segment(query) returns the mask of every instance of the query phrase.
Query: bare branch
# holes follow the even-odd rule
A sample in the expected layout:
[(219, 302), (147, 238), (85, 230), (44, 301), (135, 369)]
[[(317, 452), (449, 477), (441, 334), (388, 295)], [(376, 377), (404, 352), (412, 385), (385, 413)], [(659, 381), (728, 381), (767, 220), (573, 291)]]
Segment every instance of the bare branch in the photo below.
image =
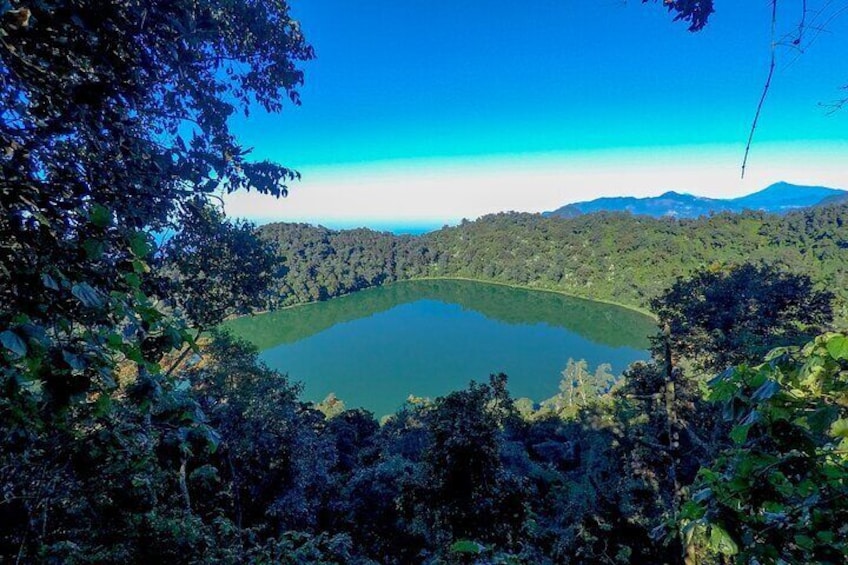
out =
[(755, 114), (746, 145), (741, 171), (741, 178), (745, 178), (745, 172), (750, 151), (754, 136), (762, 110), (764, 104), (770, 89), (776, 65), (776, 43), (775, 39), (776, 33), (777, 11), (777, 0), (771, 0), (772, 8), (771, 33), (772, 40), (771, 43), (771, 53), (769, 70)]

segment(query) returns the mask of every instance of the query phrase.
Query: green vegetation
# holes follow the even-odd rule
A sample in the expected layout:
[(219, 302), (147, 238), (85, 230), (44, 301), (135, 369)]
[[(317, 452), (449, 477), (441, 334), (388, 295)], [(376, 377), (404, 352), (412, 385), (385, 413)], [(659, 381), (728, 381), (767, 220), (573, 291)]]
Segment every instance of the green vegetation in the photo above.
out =
[(741, 367), (716, 379), (712, 386), (711, 400), (721, 404), (728, 420), (733, 426), (729, 433), (732, 443), (720, 451), (712, 462), (700, 470), (689, 501), (683, 507), (681, 517), (684, 535), (693, 547), (704, 544), (727, 554), (737, 553), (740, 562), (841, 563), (848, 554), (848, 373), (848, 338), (845, 334), (829, 333), (818, 337), (801, 349), (777, 349), (767, 356), (763, 365)]
[(410, 236), (397, 236), (365, 229), (335, 231), (306, 224), (294, 224), (276, 223), (259, 228), (260, 237), (277, 247), (284, 275), (278, 282), (275, 289), (278, 299), (271, 304), (275, 306), (285, 306), (327, 299), (370, 287), (422, 275), (421, 265), (429, 261), (426, 249)]
[(599, 365), (594, 372), (590, 372), (587, 362), (583, 359), (576, 361), (570, 358), (565, 369), (561, 373), (562, 377), (559, 388), (560, 392), (555, 396), (544, 401), (538, 411), (529, 410), (524, 412), (523, 416), (529, 419), (552, 416), (558, 416), (564, 418), (573, 418), (580, 410), (589, 406), (610, 391), (616, 382), (616, 378), (611, 372), (611, 366), (607, 364)]
[[(274, 164), (250, 162), (227, 128), (227, 118), (255, 101), (270, 111), (280, 110), (282, 94), (296, 101), (302, 76), (296, 64), (313, 56), (283, 0), (45, 0), (0, 2), (0, 210), (0, 561), (20, 563), (763, 563), (843, 563), (848, 549), (848, 333), (822, 332), (830, 322), (819, 285), (832, 288), (845, 319), (844, 208), (829, 207), (779, 218), (749, 213), (681, 223), (603, 214), (565, 222), (513, 214), (495, 216), (419, 239), (359, 233), (296, 240), (284, 255), (290, 272), (273, 284), (289, 285), (294, 301), (326, 297), (415, 275), (466, 276), (643, 303), (655, 298), (661, 323), (675, 333), (658, 338), (652, 362), (631, 365), (620, 383), (607, 392), (603, 369), (592, 380), (579, 362), (567, 369), (556, 414), (524, 420), (507, 393), (503, 374), (433, 401), (410, 403), (381, 425), (368, 413), (328, 402), (324, 413), (300, 400), (298, 387), (257, 362), (255, 350), (223, 334), (201, 342), (191, 336), (227, 317), (265, 305), (274, 259), (249, 226), (226, 224), (207, 195), (218, 185), (281, 194), (293, 173)], [(749, 274), (762, 302), (793, 305), (762, 315), (780, 332), (765, 336), (741, 313), (724, 326), (678, 313), (698, 312), (697, 297), (709, 297), (717, 311), (739, 312), (737, 293), (715, 292), (741, 272)], [(700, 274), (665, 292), (681, 275), (706, 265), (742, 263), (744, 258), (785, 266), (798, 278), (755, 265), (717, 278)], [(698, 30), (712, 11), (711, 0), (663, 2)], [(703, 372), (720, 359), (747, 361), (708, 383)], [(157, 251), (150, 234), (169, 228), (181, 234)], [(758, 365), (751, 362), (764, 346), (781, 346)], [(717, 339), (688, 342), (709, 330)], [(798, 347), (805, 333), (822, 335)]]
[(801, 343), (811, 338), (810, 331), (818, 331), (833, 318), (832, 303), (834, 296), (830, 291), (815, 291), (809, 276), (790, 274), (766, 265), (760, 266), (746, 264), (730, 270), (703, 269), (694, 273), (690, 279), (678, 279), (663, 296), (652, 301), (652, 307), (665, 324), (672, 349), (680, 355), (691, 360), (700, 371), (720, 372), (733, 365), (755, 363), (771, 350), (780, 345)]
[(566, 219), (514, 213), (497, 214), (418, 237), (398, 236), (366, 230), (335, 231), (298, 224), (277, 224), (260, 227), (260, 237), (276, 245), (287, 272), (278, 284), (284, 304), (320, 300), (396, 280), (433, 277), (458, 277), (559, 291), (580, 297), (605, 300), (648, 309), (651, 301), (677, 280), (702, 268), (765, 263), (794, 274), (809, 275), (817, 289), (826, 289), (836, 294), (835, 316), (842, 324), (848, 320), (848, 206), (828, 206), (793, 212), (784, 216), (752, 212), (719, 215), (695, 220), (656, 219), (625, 214), (601, 213)]

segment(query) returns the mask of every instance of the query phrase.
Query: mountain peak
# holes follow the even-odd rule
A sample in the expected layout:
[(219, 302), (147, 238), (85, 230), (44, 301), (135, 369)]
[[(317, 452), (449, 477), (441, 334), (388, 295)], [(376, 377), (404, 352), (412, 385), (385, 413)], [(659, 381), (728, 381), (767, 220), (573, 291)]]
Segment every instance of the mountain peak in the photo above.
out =
[(683, 196), (687, 196), (685, 195), (672, 190), (669, 191), (665, 192), (658, 197), (659, 198), (667, 199), (671, 199)]
[(845, 193), (845, 191), (821, 186), (810, 186), (796, 185), (781, 181), (773, 184), (760, 191), (729, 201), (745, 209), (758, 209), (779, 212), (797, 208), (812, 206), (818, 204), (824, 199)]
[(694, 218), (718, 212), (740, 212), (744, 210), (760, 210), (773, 213), (784, 213), (794, 209), (815, 206), (826, 200), (830, 202), (841, 201), (842, 197), (848, 197), (848, 191), (820, 186), (803, 186), (781, 181), (746, 196), (730, 199), (718, 199), (691, 195), (670, 190), (656, 197), (639, 198), (629, 197), (607, 197), (584, 202), (573, 203), (544, 214), (548, 216), (569, 217), (601, 211), (623, 211), (638, 215), (646, 215), (656, 217), (670, 216), (680, 218)]
[(768, 186), (760, 191), (761, 192), (790, 189), (793, 188), (805, 188), (801, 185), (794, 185), (785, 181), (778, 181)]

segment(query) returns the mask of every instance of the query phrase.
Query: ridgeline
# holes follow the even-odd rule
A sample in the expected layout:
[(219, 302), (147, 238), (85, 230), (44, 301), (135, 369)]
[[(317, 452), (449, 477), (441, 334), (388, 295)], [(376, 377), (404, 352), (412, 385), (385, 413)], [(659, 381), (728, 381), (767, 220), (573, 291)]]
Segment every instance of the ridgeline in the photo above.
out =
[(836, 294), (835, 314), (838, 322), (848, 321), (848, 206), (843, 204), (805, 209), (782, 215), (761, 212), (723, 213), (697, 219), (654, 218), (623, 213), (600, 212), (569, 219), (522, 213), (500, 213), (419, 236), (400, 236), (363, 229), (336, 231), (304, 224), (272, 224), (259, 227), (260, 237), (276, 245), (284, 273), (276, 282), (274, 307), (326, 299), (394, 281), (422, 278), (465, 278), (561, 292), (579, 297), (612, 302), (641, 309), (678, 279), (701, 267), (736, 265), (748, 262), (772, 264), (790, 272), (809, 275), (818, 286)]

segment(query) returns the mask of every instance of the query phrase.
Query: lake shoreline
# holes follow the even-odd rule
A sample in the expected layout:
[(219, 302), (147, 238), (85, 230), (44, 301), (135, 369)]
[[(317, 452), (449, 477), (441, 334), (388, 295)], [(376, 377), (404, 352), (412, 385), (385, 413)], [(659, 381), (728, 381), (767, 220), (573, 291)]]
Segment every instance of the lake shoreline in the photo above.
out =
[(288, 310), (308, 305), (328, 302), (371, 290), (418, 281), (460, 281), (497, 286), (521, 290), (550, 293), (587, 301), (615, 306), (638, 313), (657, 321), (657, 316), (650, 311), (641, 307), (600, 298), (590, 298), (560, 290), (523, 285), (465, 277), (454, 277), (418, 277), (394, 281), (361, 289), (355, 291), (321, 300), (316, 300), (294, 304), (271, 310), (261, 310), (248, 314), (238, 315), (228, 319), (228, 321), (250, 316), (266, 314), (279, 311)]
[[(561, 374), (569, 359), (585, 359), (589, 367), (609, 366), (614, 375), (624, 371), (631, 363), (649, 358), (649, 337), (657, 331), (653, 319), (632, 309), (552, 292), (464, 279), (432, 278), (383, 285), (348, 294), (346, 300), (326, 300), (307, 305), (302, 310), (282, 309), (266, 314), (234, 320), (223, 327), (233, 336), (251, 342), (260, 352), (262, 362), (304, 384), (304, 398), (319, 404), (331, 391), (349, 406), (364, 407), (382, 415), (393, 412), (410, 394), (434, 399), (467, 386), (468, 380), (499, 373), (510, 374), (510, 393), (516, 398), (526, 397), (538, 402), (555, 395)], [(322, 354), (333, 350), (333, 357)]]
[(658, 320), (657, 316), (649, 310), (636, 306), (605, 299), (591, 298), (560, 290), (540, 287), (535, 287), (524, 285), (464, 277), (455, 277), (419, 277), (392, 282), (380, 286), (416, 281), (461, 281), (505, 287), (520, 290), (551, 293), (577, 299), (620, 307), (646, 316), (656, 321)]

